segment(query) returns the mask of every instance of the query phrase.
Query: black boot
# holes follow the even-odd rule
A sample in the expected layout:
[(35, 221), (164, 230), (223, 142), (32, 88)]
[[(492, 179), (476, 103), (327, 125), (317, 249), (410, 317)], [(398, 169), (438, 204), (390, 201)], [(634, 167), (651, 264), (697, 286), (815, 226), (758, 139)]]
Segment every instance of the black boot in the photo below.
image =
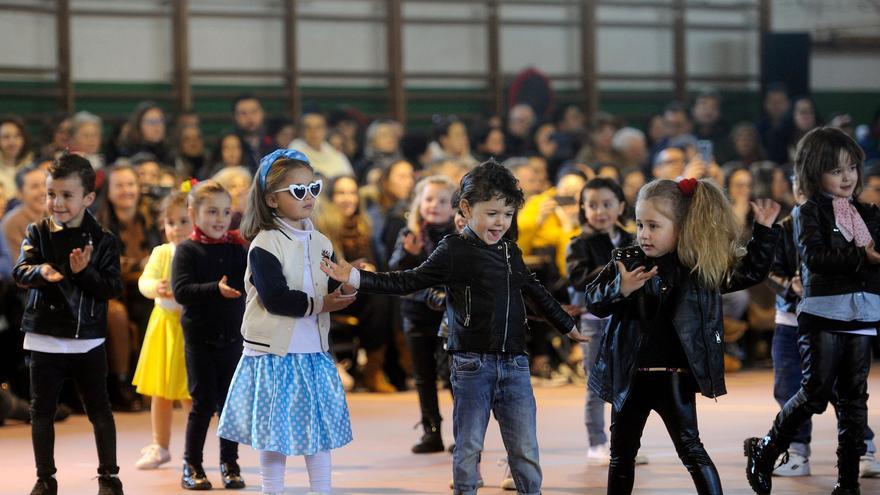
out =
[(744, 454), (747, 458), (746, 476), (751, 487), (758, 495), (770, 495), (772, 486), (772, 474), (776, 460), (780, 454), (780, 450), (770, 436), (762, 438), (751, 437), (744, 441)]
[(183, 471), (181, 481), (182, 488), (189, 490), (209, 490), (213, 487), (207, 477), (201, 464), (192, 464), (186, 461), (183, 466)]
[(118, 476), (112, 475), (98, 475), (99, 488), (98, 495), (124, 495), (122, 484)]
[(428, 420), (423, 420), (422, 424), (424, 432), (419, 442), (412, 447), (411, 451), (416, 454), (443, 452), (444, 446), (440, 430), (440, 421)]
[(45, 478), (39, 478), (29, 494), (31, 495), (57, 495), (57, 480), (53, 477), (47, 477)]
[(838, 460), (838, 481), (831, 495), (860, 495), (859, 478), (860, 471), (859, 467), (860, 455), (849, 452), (843, 452), (839, 447), (837, 452)]
[(232, 461), (230, 462), (222, 462), (220, 465), (220, 469), (225, 489), (241, 489), (246, 487), (245, 483), (242, 477), (240, 468), (236, 461)]

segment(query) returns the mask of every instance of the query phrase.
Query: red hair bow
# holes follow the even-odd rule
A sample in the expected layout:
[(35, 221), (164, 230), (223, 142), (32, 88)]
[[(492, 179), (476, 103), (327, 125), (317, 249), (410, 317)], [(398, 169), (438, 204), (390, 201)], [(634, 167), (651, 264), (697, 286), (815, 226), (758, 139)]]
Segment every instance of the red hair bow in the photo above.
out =
[(687, 197), (691, 197), (693, 195), (698, 183), (697, 179), (693, 178), (686, 178), (678, 181), (677, 186), (681, 192), (683, 196)]

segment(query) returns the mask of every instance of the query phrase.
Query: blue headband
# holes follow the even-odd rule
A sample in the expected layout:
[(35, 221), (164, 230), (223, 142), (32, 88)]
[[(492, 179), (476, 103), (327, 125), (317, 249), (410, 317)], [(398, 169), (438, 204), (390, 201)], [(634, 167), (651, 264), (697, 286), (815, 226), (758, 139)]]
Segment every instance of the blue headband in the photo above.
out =
[(260, 161), (258, 172), (258, 177), (261, 188), (265, 191), (266, 187), (266, 181), (268, 173), (273, 163), (280, 159), (286, 159), (295, 160), (310, 164), (308, 157), (300, 151), (293, 149), (278, 149), (264, 156)]

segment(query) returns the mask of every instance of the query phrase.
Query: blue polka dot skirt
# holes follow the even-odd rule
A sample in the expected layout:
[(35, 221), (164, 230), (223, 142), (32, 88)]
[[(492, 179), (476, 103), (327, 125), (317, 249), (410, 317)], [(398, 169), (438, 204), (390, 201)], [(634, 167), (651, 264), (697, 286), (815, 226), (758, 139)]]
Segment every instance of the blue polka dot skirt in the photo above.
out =
[(352, 441), (350, 419), (343, 388), (333, 359), (327, 352), (302, 354), (242, 356), (234, 375), (218, 427), (218, 436), (243, 444), (251, 445), (255, 450), (280, 452), (287, 456), (296, 455), (311, 455), (317, 452), (342, 447)]

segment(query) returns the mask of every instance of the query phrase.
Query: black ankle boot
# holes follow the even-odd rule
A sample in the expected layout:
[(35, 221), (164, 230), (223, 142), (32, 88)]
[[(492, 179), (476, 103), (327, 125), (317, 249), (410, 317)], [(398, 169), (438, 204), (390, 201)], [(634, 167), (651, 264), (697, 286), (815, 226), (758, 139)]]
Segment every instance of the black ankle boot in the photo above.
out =
[(47, 477), (45, 478), (39, 478), (32, 489), (29, 495), (57, 495), (57, 480), (53, 477)]
[(245, 483), (241, 475), (240, 466), (234, 461), (229, 462), (222, 462), (220, 465), (220, 469), (225, 489), (241, 489), (246, 487)]
[(188, 490), (209, 490), (213, 487), (207, 477), (201, 464), (193, 464), (185, 462), (183, 466), (183, 471), (181, 481), (181, 487)]
[(411, 451), (416, 454), (443, 452), (444, 446), (440, 430), (440, 421), (423, 420), (422, 424), (424, 432), (419, 442), (412, 447)]
[(751, 487), (758, 495), (770, 495), (772, 486), (772, 474), (776, 460), (780, 453), (780, 451), (775, 443), (769, 435), (763, 438), (750, 437), (744, 441), (744, 454), (747, 458), (746, 476)]
[(124, 495), (121, 481), (118, 476), (110, 475), (99, 475), (98, 479), (99, 487), (98, 495)]
[(837, 451), (838, 461), (837, 465), (838, 469), (838, 481), (831, 495), (860, 495), (859, 483), (860, 467), (860, 455), (849, 452), (842, 452), (839, 447)]

